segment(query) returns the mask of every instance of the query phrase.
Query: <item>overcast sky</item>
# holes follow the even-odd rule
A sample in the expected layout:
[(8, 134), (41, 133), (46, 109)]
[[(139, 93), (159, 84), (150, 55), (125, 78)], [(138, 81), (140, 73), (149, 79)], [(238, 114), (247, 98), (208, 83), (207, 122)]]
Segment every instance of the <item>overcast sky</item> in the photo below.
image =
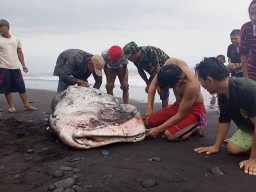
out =
[[(158, 47), (165, 51), (170, 57), (177, 57), (184, 60), (192, 67), (201, 60), (204, 56), (216, 56), (220, 54), (226, 55), (227, 47), (230, 43), (229, 34), (234, 29), (240, 29), (242, 24), (249, 21), (248, 8), (251, 0), (152, 0), (9, 0), (1, 2), (1, 9), (0, 18), (9, 20), (11, 26), (10, 33), (21, 40), (26, 63), (30, 72), (41, 72), (45, 73), (53, 71), (57, 57), (61, 51), (71, 48), (76, 48), (84, 50), (93, 54), (100, 54), (103, 50), (115, 45), (123, 46), (130, 41), (134, 41), (140, 46), (150, 45)], [(130, 67), (134, 64), (130, 63)]]

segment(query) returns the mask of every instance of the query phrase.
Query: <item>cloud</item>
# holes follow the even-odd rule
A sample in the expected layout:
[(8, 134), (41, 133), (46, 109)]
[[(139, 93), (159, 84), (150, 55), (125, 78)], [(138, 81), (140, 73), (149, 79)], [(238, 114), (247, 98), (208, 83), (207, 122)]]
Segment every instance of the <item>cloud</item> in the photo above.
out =
[(83, 0), (12, 0), (1, 2), (1, 7), (5, 7), (1, 11), (1, 17), (10, 21), (11, 27), (11, 33), (20, 38), (23, 46), (25, 57), (29, 67), (33, 70), (39, 70), (52, 71), (59, 52), (69, 48), (79, 48), (92, 53), (99, 53), (104, 49), (114, 44), (122, 46), (132, 40), (136, 41), (140, 45), (151, 45), (156, 46), (164, 50), (171, 56), (179, 57), (193, 64), (205, 56), (223, 54), (225, 55), (227, 46), (230, 43), (229, 34), (233, 28), (240, 28), (243, 23), (249, 20), (247, 10), (251, 0), (233, 0), (217, 1), (195, 0), (181, 0), (177, 1), (171, 0), (100, 0), (87, 1)]

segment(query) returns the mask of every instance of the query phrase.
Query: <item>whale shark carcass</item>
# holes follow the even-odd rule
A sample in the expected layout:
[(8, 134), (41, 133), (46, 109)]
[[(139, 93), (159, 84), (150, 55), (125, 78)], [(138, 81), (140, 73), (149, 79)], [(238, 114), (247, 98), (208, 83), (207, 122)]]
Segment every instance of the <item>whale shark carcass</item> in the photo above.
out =
[(52, 113), (49, 118), (50, 131), (56, 133), (60, 140), (70, 147), (85, 149), (97, 147), (118, 142), (135, 142), (143, 140), (145, 137), (145, 127), (139, 111), (136, 107), (130, 104), (120, 104), (116, 98), (97, 89), (75, 86), (70, 86), (64, 91), (56, 94), (56, 95), (53, 99), (51, 107), (52, 109)]

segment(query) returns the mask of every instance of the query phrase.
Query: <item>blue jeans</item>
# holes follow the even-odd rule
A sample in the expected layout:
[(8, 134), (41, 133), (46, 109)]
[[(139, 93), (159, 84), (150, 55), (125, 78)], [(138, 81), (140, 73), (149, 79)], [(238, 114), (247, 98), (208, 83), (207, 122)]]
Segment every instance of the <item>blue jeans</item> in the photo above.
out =
[[(160, 99), (163, 100), (167, 99), (168, 97), (169, 99), (169, 89), (163, 89), (161, 94), (158, 95), (160, 95)], [(153, 73), (152, 75), (150, 75), (149, 80), (150, 84), (151, 82), (155, 76)]]
[(65, 83), (61, 80), (59, 79), (58, 83), (57, 92), (58, 93), (63, 91), (66, 90), (69, 85)]

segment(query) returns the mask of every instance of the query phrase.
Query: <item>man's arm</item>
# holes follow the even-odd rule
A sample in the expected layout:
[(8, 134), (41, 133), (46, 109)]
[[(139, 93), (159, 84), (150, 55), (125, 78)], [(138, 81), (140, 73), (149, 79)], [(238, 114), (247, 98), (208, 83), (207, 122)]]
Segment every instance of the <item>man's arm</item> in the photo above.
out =
[(251, 175), (256, 175), (256, 116), (253, 117), (249, 119), (253, 122), (254, 126), (253, 142), (251, 150), (250, 157), (248, 160), (243, 161), (239, 163), (240, 168), (244, 168), (244, 172), (247, 173), (249, 173)]
[(187, 114), (193, 105), (199, 89), (199, 84), (196, 84), (191, 82), (188, 86), (189, 87), (185, 88), (187, 90), (184, 90), (182, 99), (179, 106), (177, 113), (171, 117), (165, 122), (159, 126), (154, 128), (149, 131), (147, 135), (150, 136), (155, 137), (161, 132), (166, 130), (166, 129), (182, 120)]
[(243, 77), (248, 77), (248, 70), (247, 72), (248, 68), (248, 63), (247, 65), (248, 56), (246, 55), (241, 54), (241, 61), (243, 73)]
[(158, 86), (157, 79), (157, 75), (155, 75), (155, 76), (150, 84), (148, 91), (148, 98), (147, 107), (145, 115), (146, 120), (153, 112), (153, 107), (154, 101), (156, 90)]
[(23, 68), (23, 70), (26, 74), (28, 71), (28, 69), (25, 64), (24, 55), (21, 48), (17, 48), (17, 52), (18, 58)]
[(230, 127), (230, 122), (228, 123), (218, 123), (217, 130), (216, 138), (215, 141), (214, 145), (210, 146), (204, 147), (195, 148), (194, 151), (198, 153), (203, 153), (210, 154), (219, 152), (219, 150), (223, 141), (227, 134)]
[(93, 73), (93, 75), (95, 82), (93, 88), (100, 89), (102, 82), (102, 76), (98, 76), (97, 74)]
[(147, 76), (145, 72), (142, 68), (138, 68), (138, 72), (142, 79), (143, 79), (147, 86), (149, 85), (149, 82)]
[(85, 86), (86, 82), (80, 79), (78, 79), (74, 77), (73, 78), (73, 73), (75, 69), (76, 62), (75, 58), (71, 57), (69, 58), (68, 58), (67, 62), (63, 68), (62, 69), (62, 73), (60, 75), (60, 79), (65, 83), (69, 85), (73, 85), (78, 84), (80, 86)]
[(183, 119), (187, 114), (193, 105), (195, 101), (198, 91), (199, 88), (197, 87), (200, 85), (197, 85), (190, 83), (187, 88), (184, 88), (187, 90), (184, 90), (182, 99), (179, 106), (177, 113), (161, 125), (157, 127), (159, 133), (160, 132), (165, 131), (167, 128), (177, 123)]
[(107, 83), (110, 82), (110, 70), (107, 64), (107, 62), (104, 67), (104, 72), (106, 76), (106, 79)]

